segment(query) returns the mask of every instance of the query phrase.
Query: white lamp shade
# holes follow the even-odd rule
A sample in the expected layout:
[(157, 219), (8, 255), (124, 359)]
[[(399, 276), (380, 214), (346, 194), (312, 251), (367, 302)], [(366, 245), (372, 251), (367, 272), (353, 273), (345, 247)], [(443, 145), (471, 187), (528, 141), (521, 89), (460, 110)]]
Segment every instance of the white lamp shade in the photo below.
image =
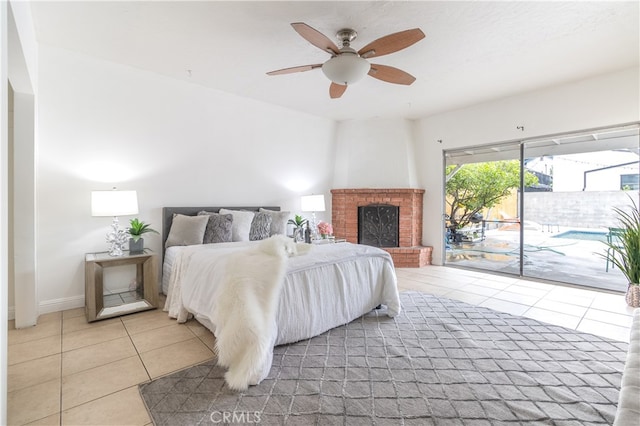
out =
[(111, 190), (109, 191), (92, 191), (91, 198), (92, 216), (118, 216), (133, 215), (138, 213), (137, 191), (125, 191)]
[(307, 196), (301, 196), (301, 210), (305, 212), (321, 212), (325, 211), (325, 204), (324, 195), (311, 195)]
[(370, 70), (370, 66), (369, 62), (359, 56), (355, 53), (346, 52), (330, 59), (322, 65), (322, 70), (326, 77), (336, 84), (344, 85), (348, 85), (356, 82), (363, 78)]

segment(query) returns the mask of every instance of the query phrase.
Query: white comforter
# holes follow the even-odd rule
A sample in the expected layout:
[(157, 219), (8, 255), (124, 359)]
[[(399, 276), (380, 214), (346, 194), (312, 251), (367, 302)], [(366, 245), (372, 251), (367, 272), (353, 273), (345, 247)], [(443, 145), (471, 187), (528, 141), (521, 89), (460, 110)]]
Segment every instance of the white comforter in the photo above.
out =
[[(347, 243), (313, 245), (308, 254), (286, 259), (286, 276), (276, 289), (278, 293), (273, 336), (269, 336), (271, 346), (303, 340), (320, 334), (332, 328), (352, 321), (380, 304), (386, 305), (388, 316), (395, 316), (401, 310), (393, 262), (389, 254), (378, 248)], [(245, 242), (202, 245), (171, 249), (180, 253), (170, 253), (168, 258), (173, 259), (170, 276), (170, 288), (165, 309), (180, 321), (185, 321), (189, 312), (218, 336), (223, 331), (216, 328), (225, 325), (218, 314), (225, 309), (220, 303), (230, 304), (220, 293), (229, 272), (227, 264), (232, 254), (246, 250), (253, 251), (260, 242)], [(255, 270), (255, 280), (263, 279), (259, 271)], [(267, 370), (261, 372), (261, 376), (266, 376)]]

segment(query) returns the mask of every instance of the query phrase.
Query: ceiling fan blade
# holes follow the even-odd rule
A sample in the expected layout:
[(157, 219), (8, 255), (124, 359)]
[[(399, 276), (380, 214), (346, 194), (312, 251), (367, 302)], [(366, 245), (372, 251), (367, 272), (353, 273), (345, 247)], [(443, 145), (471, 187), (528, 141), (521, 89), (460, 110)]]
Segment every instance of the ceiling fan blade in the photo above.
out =
[(358, 51), (358, 54), (364, 58), (370, 58), (390, 54), (410, 46), (424, 38), (425, 34), (418, 28), (416, 28), (391, 34), (380, 38), (370, 43)]
[(391, 83), (406, 85), (410, 85), (417, 79), (406, 72), (396, 68), (389, 66), (377, 64), (371, 64), (371, 68), (368, 74), (373, 77), (380, 80)]
[(326, 52), (336, 55), (339, 53), (339, 48), (327, 37), (323, 34), (311, 27), (304, 23), (291, 23), (292, 27), (304, 38), (309, 42), (315, 46)]
[(330, 96), (332, 99), (339, 98), (343, 95), (347, 88), (347, 86), (346, 85), (342, 85), (335, 83), (332, 82), (330, 86), (330, 91), (329, 89)]
[(308, 65), (292, 67), (273, 71), (269, 72), (267, 72), (267, 75), (278, 75), (294, 73), (299, 72), (309, 71), (317, 68), (321, 68), (323, 64), (315, 64), (311, 65)]

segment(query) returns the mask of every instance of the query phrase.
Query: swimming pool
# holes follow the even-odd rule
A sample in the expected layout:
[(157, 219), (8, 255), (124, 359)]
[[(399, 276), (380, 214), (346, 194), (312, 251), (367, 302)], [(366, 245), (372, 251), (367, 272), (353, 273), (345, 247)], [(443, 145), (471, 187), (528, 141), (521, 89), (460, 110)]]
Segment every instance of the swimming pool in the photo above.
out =
[(571, 230), (553, 236), (553, 238), (563, 238), (581, 240), (586, 240), (606, 242), (608, 233), (600, 231), (587, 231), (575, 230)]

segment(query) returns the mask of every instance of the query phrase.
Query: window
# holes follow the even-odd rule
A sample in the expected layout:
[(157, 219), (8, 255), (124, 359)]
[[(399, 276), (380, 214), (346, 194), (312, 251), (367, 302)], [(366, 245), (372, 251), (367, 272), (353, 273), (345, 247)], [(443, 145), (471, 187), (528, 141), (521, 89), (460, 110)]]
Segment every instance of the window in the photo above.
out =
[(636, 190), (640, 189), (640, 174), (624, 174), (620, 176), (620, 190)]

